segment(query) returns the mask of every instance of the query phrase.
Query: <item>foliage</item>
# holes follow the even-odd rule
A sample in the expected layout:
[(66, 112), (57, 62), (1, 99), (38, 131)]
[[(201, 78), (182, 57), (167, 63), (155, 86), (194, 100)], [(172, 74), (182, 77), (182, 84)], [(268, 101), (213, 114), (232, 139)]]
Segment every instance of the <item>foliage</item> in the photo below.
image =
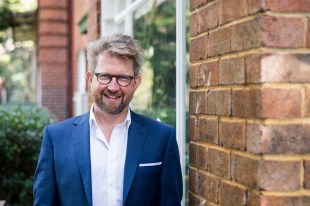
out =
[(11, 12), (9, 8), (4, 6), (1, 6), (0, 9), (0, 31), (6, 30), (10, 25), (11, 17)]
[(2, 55), (7, 56), (7, 60), (0, 59), (0, 76), (4, 77), (6, 81), (6, 86), (8, 93), (8, 101), (18, 103), (30, 102), (30, 72), (29, 66), (30, 68), (32, 58), (31, 54), (30, 49), (25, 46), (21, 42), (20, 47), (15, 46), (14, 50), (11, 51), (9, 55)]
[(32, 189), (33, 185), (33, 175), (34, 173), (43, 133), (43, 129), (46, 124), (51, 123), (51, 117), (47, 110), (38, 107), (33, 105), (14, 105), (12, 106), (0, 107), (0, 188), (0, 200), (6, 200), (8, 206), (25, 205), (32, 205), (33, 201)]
[[(149, 61), (153, 71), (152, 105), (152, 107), (161, 108), (169, 106), (173, 106), (174, 108), (175, 102), (176, 81), (175, 72), (176, 66), (175, 62), (176, 50), (176, 26), (175, 11), (176, 13), (175, 1), (168, 0), (156, 7), (156, 0), (151, 11), (137, 19), (134, 26), (134, 31), (135, 38), (141, 42), (141, 46), (145, 49), (146, 53), (146, 61)], [(148, 53), (148, 51), (153, 51)]]
[[(10, 27), (11, 25), (11, 21), (12, 13), (21, 9), (19, 9), (21, 5), (21, 4), (20, 0), (3, 0), (1, 1), (0, 2), (0, 31), (4, 31)], [(2, 39), (1, 39), (2, 41), (4, 40)]]

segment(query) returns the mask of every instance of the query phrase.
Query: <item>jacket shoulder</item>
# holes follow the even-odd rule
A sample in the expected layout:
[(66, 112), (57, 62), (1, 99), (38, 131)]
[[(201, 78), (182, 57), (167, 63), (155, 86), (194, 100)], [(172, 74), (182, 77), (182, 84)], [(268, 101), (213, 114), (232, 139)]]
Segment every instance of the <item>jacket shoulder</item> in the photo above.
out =
[(67, 130), (69, 126), (75, 125), (85, 121), (88, 121), (89, 119), (89, 112), (78, 116), (66, 119), (62, 121), (50, 124), (46, 126), (46, 128), (53, 129), (62, 129), (67, 128)]

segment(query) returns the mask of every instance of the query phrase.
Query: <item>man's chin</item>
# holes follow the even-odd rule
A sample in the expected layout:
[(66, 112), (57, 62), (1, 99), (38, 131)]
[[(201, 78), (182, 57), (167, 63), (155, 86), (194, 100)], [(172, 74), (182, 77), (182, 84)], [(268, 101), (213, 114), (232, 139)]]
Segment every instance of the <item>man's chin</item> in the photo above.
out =
[(104, 105), (99, 103), (98, 105), (96, 102), (97, 107), (103, 112), (110, 115), (117, 115), (123, 112), (126, 107), (127, 106), (122, 105), (115, 107)]

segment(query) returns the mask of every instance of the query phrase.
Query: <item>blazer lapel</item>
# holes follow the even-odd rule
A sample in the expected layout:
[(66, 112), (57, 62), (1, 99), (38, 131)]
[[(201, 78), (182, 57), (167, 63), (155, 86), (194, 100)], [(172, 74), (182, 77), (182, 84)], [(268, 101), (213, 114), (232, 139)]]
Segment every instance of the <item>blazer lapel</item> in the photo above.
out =
[(136, 113), (131, 112), (131, 116), (132, 120), (128, 133), (128, 137), (127, 148), (125, 165), (124, 174), (123, 200), (124, 205), (125, 203), (136, 172), (140, 155), (143, 148), (144, 142), (146, 136), (146, 132), (147, 128), (143, 127), (143, 123), (138, 121), (138, 117)]
[(89, 113), (83, 115), (72, 123), (74, 126), (72, 130), (72, 135), (75, 152), (78, 165), (81, 175), (86, 195), (89, 205), (92, 205), (92, 200), (91, 187), (92, 189), (91, 180), (91, 173), (90, 152), (89, 123)]

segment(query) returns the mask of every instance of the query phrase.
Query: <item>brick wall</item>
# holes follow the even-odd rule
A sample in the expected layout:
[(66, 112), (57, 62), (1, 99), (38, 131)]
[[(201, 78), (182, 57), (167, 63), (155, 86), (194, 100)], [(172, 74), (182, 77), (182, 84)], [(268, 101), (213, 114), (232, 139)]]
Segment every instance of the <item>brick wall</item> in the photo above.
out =
[(88, 40), (91, 41), (92, 41), (98, 38), (100, 34), (100, 22), (101, 4), (101, 0), (90, 0), (89, 3), (87, 24), (88, 36)]
[(267, 205), (280, 206), (303, 206), (310, 205), (310, 51), (310, 1), (304, 0), (190, 0), (190, 90), (189, 99), (190, 121), (190, 164), (189, 175), (190, 205), (201, 205), (240, 206), (244, 205), (257, 206)]
[[(88, 11), (87, 26), (87, 31), (88, 31), (87, 35), (88, 41), (92, 41), (97, 39), (100, 35), (100, 25), (101, 19), (100, 21), (101, 15), (101, 0), (90, 0), (89, 3)], [(93, 102), (92, 96), (91, 95), (89, 91), (88, 94), (88, 102), (89, 108)], [(87, 85), (87, 90), (90, 91), (90, 86), (89, 81)]]
[(72, 6), (73, 10), (72, 21), (73, 22), (72, 29), (72, 80), (71, 85), (72, 83), (73, 92), (77, 92), (77, 69), (78, 65), (77, 64), (78, 58), (78, 53), (83, 50), (85, 51), (88, 42), (87, 41), (88, 37), (86, 32), (86, 34), (81, 34), (80, 30), (79, 23), (84, 16), (87, 15), (88, 11), (88, 7), (89, 1), (87, 0), (81, 0), (77, 1), (73, 1), (73, 5)]
[(70, 115), (69, 98), (71, 102), (68, 85), (68, 75), (70, 75), (69, 64), (69, 50), (70, 46), (69, 39), (69, 34), (70, 30), (69, 25), (69, 19), (68, 0), (60, 0), (56, 1), (52, 0), (39, 0), (38, 15), (38, 40), (37, 44), (38, 52), (38, 66), (41, 73), (42, 107), (43, 106), (47, 107), (55, 116), (58, 121), (66, 118)]

